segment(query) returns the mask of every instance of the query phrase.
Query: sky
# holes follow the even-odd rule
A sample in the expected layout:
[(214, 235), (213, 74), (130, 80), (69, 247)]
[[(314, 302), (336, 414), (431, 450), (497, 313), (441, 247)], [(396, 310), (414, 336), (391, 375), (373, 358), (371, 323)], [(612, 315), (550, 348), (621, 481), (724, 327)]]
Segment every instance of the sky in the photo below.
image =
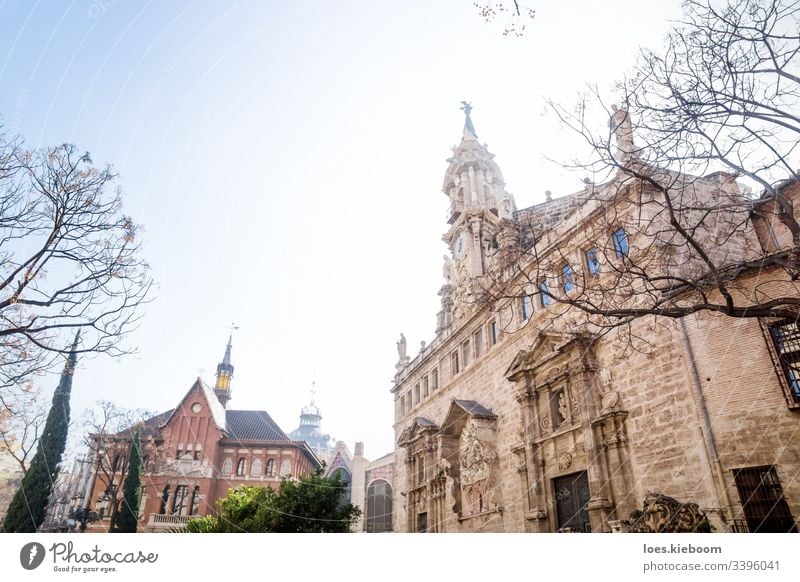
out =
[[(118, 359), (101, 356), (82, 358), (73, 382), (73, 416), (102, 398), (126, 407), (163, 411), (176, 405), (199, 374), (210, 385), (234, 322), (232, 361), (235, 367), (231, 409), (266, 409), (287, 433), (295, 428), (314, 381), (324, 431), (351, 447), (362, 440), (370, 460), (393, 450), (393, 383), (399, 334), (404, 332), (413, 358), (421, 341), (433, 340), (441, 284), (447, 197), (440, 191), (451, 148), (459, 143), (464, 121), (460, 101), (472, 102), (472, 118), (480, 141), (489, 145), (519, 208), (580, 189), (581, 176), (559, 166), (580, 148), (580, 142), (559, 124), (546, 105), (547, 99), (570, 107), (590, 82), (606, 90), (629, 69), (640, 46), (657, 48), (679, 12), (680, 0), (641, 1), (527, 1), (536, 14), (521, 37), (503, 34), (505, 17), (486, 23), (471, 0), (404, 1), (306, 0), (255, 2), (84, 0), (0, 0), (0, 124), (35, 148), (70, 142), (90, 152), (96, 164), (111, 163), (119, 173), (127, 212), (142, 226), (143, 250), (157, 284), (153, 302), (144, 307), (142, 324), (126, 341), (138, 353)], [(58, 380), (42, 380), (52, 390)]]

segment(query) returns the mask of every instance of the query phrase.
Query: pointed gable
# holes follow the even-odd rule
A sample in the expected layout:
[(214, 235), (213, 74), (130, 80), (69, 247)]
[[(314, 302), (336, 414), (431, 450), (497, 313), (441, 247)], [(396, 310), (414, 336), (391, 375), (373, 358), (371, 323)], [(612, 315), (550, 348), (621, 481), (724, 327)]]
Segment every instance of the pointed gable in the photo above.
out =
[(204, 383), (202, 379), (198, 377), (192, 386), (187, 392), (172, 412), (161, 425), (161, 427), (166, 426), (174, 416), (176, 412), (180, 410), (182, 406), (193, 394), (198, 393), (204, 398), (211, 413), (211, 416), (217, 428), (221, 431), (226, 431), (226, 413), (224, 408), (209, 386)]
[(494, 420), (498, 417), (494, 412), (473, 400), (467, 400), (453, 399), (444, 422), (442, 432), (443, 434), (451, 436), (459, 434), (465, 422), (468, 417), (481, 418), (490, 420)]
[(504, 374), (507, 379), (513, 382), (518, 380), (522, 374), (530, 371), (551, 359), (556, 357), (564, 352), (566, 348), (576, 340), (578, 336), (570, 336), (558, 334), (554, 334), (540, 333), (529, 348), (521, 350), (514, 358)]
[(439, 427), (432, 421), (424, 417), (416, 417), (410, 426), (402, 432), (398, 440), (398, 444), (403, 445), (411, 442), (424, 432), (429, 431), (434, 432), (439, 430)]

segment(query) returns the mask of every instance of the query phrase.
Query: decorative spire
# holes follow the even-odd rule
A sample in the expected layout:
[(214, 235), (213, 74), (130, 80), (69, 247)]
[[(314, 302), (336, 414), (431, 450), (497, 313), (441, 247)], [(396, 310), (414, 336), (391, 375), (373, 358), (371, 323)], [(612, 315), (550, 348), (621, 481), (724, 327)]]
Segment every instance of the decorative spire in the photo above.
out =
[(477, 135), (471, 119), (470, 115), (472, 108), (471, 104), (465, 101), (461, 101), (462, 105), (461, 109), (465, 114), (465, 119), (464, 132), (469, 131), (477, 139)]
[[(231, 397), (231, 389), (230, 385), (234, 370), (234, 367), (231, 362), (232, 336), (231, 332), (222, 361), (217, 367), (216, 378), (217, 376), (214, 392), (224, 407), (227, 407), (227, 404)], [(232, 331), (239, 328), (232, 324)]]

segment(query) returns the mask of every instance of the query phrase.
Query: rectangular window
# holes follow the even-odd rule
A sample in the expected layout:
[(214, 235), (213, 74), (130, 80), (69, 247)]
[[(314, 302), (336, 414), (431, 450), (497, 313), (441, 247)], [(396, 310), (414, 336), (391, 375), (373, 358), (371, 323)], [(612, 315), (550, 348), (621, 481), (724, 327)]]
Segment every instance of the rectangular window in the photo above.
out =
[(574, 271), (570, 265), (565, 265), (562, 270), (562, 288), (564, 293), (568, 293), (573, 290), (575, 286), (575, 282)]
[(431, 373), (430, 378), (430, 386), (431, 392), (433, 392), (438, 389), (438, 368), (434, 368)]
[(483, 353), (483, 330), (479, 328), (474, 334), (473, 337), (474, 356), (477, 360)]
[(461, 371), (460, 366), (460, 360), (458, 350), (451, 353), (451, 370), (453, 377)]
[(598, 276), (600, 273), (600, 267), (599, 252), (597, 248), (591, 248), (585, 251), (585, 258), (587, 271), (590, 276)]
[(420, 385), (421, 384), (417, 383), (414, 388), (414, 399), (413, 404), (415, 405), (419, 404), (420, 400)]
[(546, 280), (542, 280), (539, 284), (540, 298), (542, 307), (547, 307), (552, 303), (553, 299), (549, 292), (548, 284)]
[(489, 345), (493, 346), (497, 343), (498, 339), (498, 329), (496, 321), (493, 320), (489, 322), (487, 327), (488, 331)]
[(788, 392), (786, 396), (790, 405), (800, 405), (800, 329), (796, 321), (784, 320), (769, 325), (768, 329), (774, 344), (783, 373), (788, 383)]
[(469, 340), (465, 340), (461, 346), (463, 367), (466, 368), (469, 364), (471, 360), (470, 357), (470, 344)]
[(629, 244), (627, 235), (623, 227), (613, 232), (612, 239), (617, 257), (621, 259), (628, 256), (629, 252)]
[(774, 466), (761, 466), (737, 469), (733, 471), (735, 481), (748, 531), (752, 533), (783, 533), (798, 532), (792, 514), (784, 496), (780, 482)]
[(422, 394), (421, 395), (422, 399), (426, 399), (429, 394), (429, 378), (430, 377), (426, 376), (422, 378), (421, 386), (421, 390)]
[(526, 295), (521, 298), (521, 316), (523, 321), (527, 321), (531, 317), (533, 310), (532, 299), (530, 295)]

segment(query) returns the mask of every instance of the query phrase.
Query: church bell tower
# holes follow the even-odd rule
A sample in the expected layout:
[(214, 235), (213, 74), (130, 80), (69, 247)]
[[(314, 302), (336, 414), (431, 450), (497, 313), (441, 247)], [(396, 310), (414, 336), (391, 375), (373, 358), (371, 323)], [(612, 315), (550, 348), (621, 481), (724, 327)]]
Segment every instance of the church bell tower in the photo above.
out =
[(444, 177), (443, 192), (449, 197), (450, 205), (447, 216), (449, 227), (443, 238), (449, 247), (450, 254), (445, 256), (444, 274), (445, 284), (440, 292), (442, 299), (442, 310), (439, 315), (437, 329), (438, 333), (447, 332), (455, 321), (470, 313), (476, 305), (481, 288), (481, 283), (492, 270), (495, 256), (502, 242), (504, 225), (512, 221), (516, 210), (514, 199), (506, 190), (502, 172), (485, 145), (479, 142), (471, 117), (472, 105), (463, 100), (461, 108), (466, 115), (461, 143), (453, 149), (453, 155), (447, 160), (449, 164)]
[(230, 335), (222, 362), (217, 365), (216, 382), (214, 392), (221, 403), (227, 409), (227, 404), (231, 397), (231, 380), (233, 376), (234, 368), (231, 362), (232, 335)]

